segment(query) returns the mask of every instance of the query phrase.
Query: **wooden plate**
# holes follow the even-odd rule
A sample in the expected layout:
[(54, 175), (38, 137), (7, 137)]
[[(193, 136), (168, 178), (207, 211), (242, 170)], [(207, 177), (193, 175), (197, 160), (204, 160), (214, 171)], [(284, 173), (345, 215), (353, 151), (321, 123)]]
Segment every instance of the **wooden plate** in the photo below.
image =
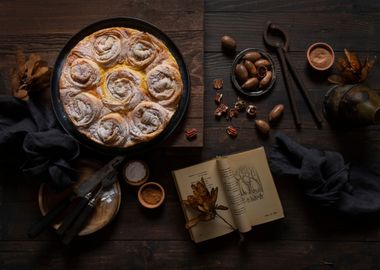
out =
[[(93, 233), (99, 230), (108, 224), (117, 214), (121, 203), (121, 193), (119, 181), (115, 181), (113, 185), (104, 190), (98, 203), (92, 214), (89, 218), (86, 224), (79, 233), (81, 236)], [(53, 190), (48, 184), (42, 184), (39, 190), (38, 201), (40, 210), (43, 216), (44, 215), (53, 208), (58, 203), (69, 195), (72, 189), (70, 188), (58, 193)], [(91, 160), (83, 160), (76, 163), (76, 167), (79, 172), (79, 182), (86, 179), (98, 169), (104, 166), (97, 161)], [(51, 225), (56, 229), (58, 229), (66, 213), (70, 211), (70, 208), (75, 207), (75, 201), (73, 204)]]

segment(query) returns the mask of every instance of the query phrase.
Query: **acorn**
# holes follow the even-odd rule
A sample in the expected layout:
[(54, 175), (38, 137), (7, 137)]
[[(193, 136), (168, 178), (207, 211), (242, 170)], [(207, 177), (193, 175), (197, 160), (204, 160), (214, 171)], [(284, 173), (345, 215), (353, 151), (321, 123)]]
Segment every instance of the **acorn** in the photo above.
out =
[(284, 105), (282, 104), (278, 104), (270, 111), (268, 119), (269, 119), (269, 122), (274, 122), (281, 118), (282, 115), (284, 111)]
[(226, 35), (221, 38), (221, 42), (222, 48), (225, 52), (230, 53), (231, 53), (235, 52), (236, 48), (236, 41), (230, 36), (229, 36)]
[(270, 130), (270, 126), (269, 125), (266, 121), (262, 120), (255, 120), (255, 124), (256, 128), (260, 133), (264, 135), (268, 135)]
[(261, 58), (261, 54), (260, 53), (255, 51), (250, 51), (252, 52), (248, 52), (243, 56), (243, 60), (248, 60), (254, 63), (255, 62)]
[(238, 80), (238, 81), (243, 82), (247, 81), (248, 77), (248, 72), (246, 68), (243, 64), (237, 64), (235, 68), (235, 74)]

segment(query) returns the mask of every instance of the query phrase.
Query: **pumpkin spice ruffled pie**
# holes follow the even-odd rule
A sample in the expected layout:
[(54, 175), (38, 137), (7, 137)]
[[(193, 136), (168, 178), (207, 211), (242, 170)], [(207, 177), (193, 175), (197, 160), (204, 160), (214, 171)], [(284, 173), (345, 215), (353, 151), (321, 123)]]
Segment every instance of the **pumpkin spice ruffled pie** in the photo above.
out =
[(60, 96), (66, 113), (71, 122), (80, 132), (93, 141), (107, 146), (125, 148), (143, 142), (150, 141), (163, 131), (176, 111), (183, 92), (183, 84), (178, 65), (168, 48), (159, 40), (150, 34), (129, 28), (116, 27), (100, 30), (86, 37), (73, 48), (67, 57), (63, 67), (60, 79)]

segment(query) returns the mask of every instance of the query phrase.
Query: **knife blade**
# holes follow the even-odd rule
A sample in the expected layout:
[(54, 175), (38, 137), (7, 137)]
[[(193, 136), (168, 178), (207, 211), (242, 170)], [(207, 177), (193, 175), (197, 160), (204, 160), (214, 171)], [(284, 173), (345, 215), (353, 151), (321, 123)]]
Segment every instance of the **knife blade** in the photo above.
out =
[(86, 180), (74, 187), (73, 191), (69, 196), (50, 211), (37, 222), (32, 225), (29, 229), (27, 234), (29, 238), (35, 238), (53, 222), (63, 211), (70, 204), (72, 200), (78, 197), (84, 197), (105, 179), (109, 179), (106, 177), (115, 172), (117, 168), (124, 160), (125, 156), (120, 155), (114, 158), (104, 166), (93, 174)]
[(113, 173), (122, 162), (124, 160), (125, 156), (117, 156), (100, 169), (90, 176), (87, 180), (75, 187), (73, 192), (75, 193), (77, 197), (83, 197), (92, 190), (100, 183), (112, 173)]

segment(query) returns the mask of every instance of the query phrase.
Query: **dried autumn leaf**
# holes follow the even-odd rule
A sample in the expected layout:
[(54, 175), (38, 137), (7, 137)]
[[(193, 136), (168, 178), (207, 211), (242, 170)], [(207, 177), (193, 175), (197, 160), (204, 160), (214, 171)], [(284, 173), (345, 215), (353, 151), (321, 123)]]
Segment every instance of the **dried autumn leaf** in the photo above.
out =
[(328, 79), (329, 82), (335, 84), (339, 85), (343, 85), (345, 82), (342, 76), (335, 74), (333, 74), (329, 76)]
[(16, 62), (18, 70), (20, 73), (24, 73), (25, 71), (25, 63), (26, 61), (25, 56), (22, 52), (20, 48), (18, 50), (17, 48), (16, 55)]
[(209, 221), (215, 218), (215, 216), (207, 214), (201, 214), (189, 220), (185, 225), (186, 229), (189, 229), (195, 226), (196, 225), (201, 221)]
[(346, 70), (344, 71), (340, 74), (343, 79), (345, 83), (350, 83), (350, 84), (352, 83), (353, 84), (358, 82), (359, 80), (359, 79), (356, 73), (353, 72), (349, 70)]
[[(219, 216), (215, 210), (227, 210), (228, 207), (221, 205), (216, 205), (217, 198), (218, 194), (218, 187), (212, 188), (210, 192), (206, 186), (204, 179), (202, 179), (196, 183), (191, 185), (192, 190), (194, 195), (188, 195), (187, 200), (183, 200), (183, 204), (188, 207), (191, 208), (199, 213), (197, 216), (189, 220), (186, 224), (186, 228), (189, 229), (196, 225), (201, 221), (208, 221), (213, 219), (217, 216)], [(227, 221), (222, 218), (226, 222), (229, 224)]]
[(357, 55), (356, 53), (350, 52), (345, 47), (344, 52), (348, 62), (352, 69), (354, 73), (360, 73), (362, 67), (361, 64), (360, 60)]
[(350, 66), (347, 60), (345, 59), (347, 58), (339, 58), (337, 62), (336, 66), (339, 71), (343, 71), (350, 68)]
[(355, 53), (348, 51), (349, 50), (344, 48), (345, 58), (339, 58), (337, 62), (336, 66), (340, 73), (339, 75), (335, 74), (329, 76), (328, 81), (331, 83), (342, 85), (347, 84), (353, 84), (363, 82), (367, 77), (375, 62), (375, 57), (369, 61), (368, 55), (362, 65), (359, 58)]
[(363, 65), (360, 76), (360, 80), (358, 81), (362, 82), (367, 78), (370, 71), (373, 67), (376, 59), (376, 57), (375, 57), (371, 59), (367, 56)]
[(11, 86), (13, 95), (17, 98), (25, 100), (28, 99), (29, 94), (34, 91), (43, 90), (49, 87), (50, 80), (51, 70), (48, 66), (47, 62), (42, 60), (38, 54), (31, 54), (26, 62), (24, 54), (20, 51), (22, 50), (17, 50), (15, 55), (17, 67), (12, 70), (11, 75)]

